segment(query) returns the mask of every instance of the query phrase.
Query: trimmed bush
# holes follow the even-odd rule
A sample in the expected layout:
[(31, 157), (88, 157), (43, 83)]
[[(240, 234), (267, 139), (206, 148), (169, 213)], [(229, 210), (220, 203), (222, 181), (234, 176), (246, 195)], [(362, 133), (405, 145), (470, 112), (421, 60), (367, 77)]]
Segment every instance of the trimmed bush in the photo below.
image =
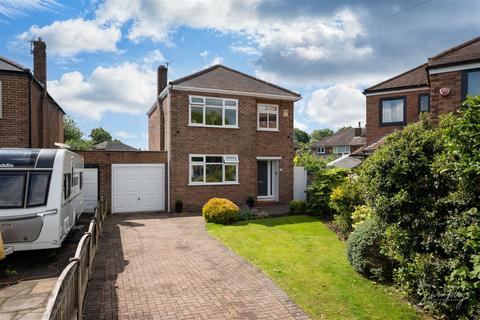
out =
[(221, 224), (228, 224), (232, 223), (236, 220), (238, 216), (239, 210), (238, 206), (231, 201), (227, 199), (223, 198), (212, 198), (203, 206), (202, 210), (202, 214), (204, 218), (207, 222), (211, 222)]
[(308, 210), (310, 214), (331, 217), (334, 212), (329, 206), (331, 193), (335, 188), (343, 183), (347, 180), (348, 170), (339, 168), (329, 169), (323, 168), (325, 169), (320, 169), (313, 173), (311, 184), (307, 188), (307, 196)]
[(289, 204), (289, 210), (290, 214), (297, 215), (301, 215), (306, 213), (307, 205), (306, 201), (302, 200), (291, 200)]
[(369, 219), (357, 227), (350, 235), (347, 241), (347, 252), (348, 260), (356, 271), (376, 281), (385, 282), (391, 281), (393, 266), (392, 261), (387, 257), (381, 253), (380, 247), (383, 236), (383, 231), (377, 220), (373, 219)]
[(247, 221), (256, 219), (256, 216), (252, 210), (248, 209), (244, 208), (246, 209), (241, 209), (238, 213), (237, 217), (237, 221)]
[(183, 201), (179, 199), (177, 199), (175, 203), (175, 212), (178, 213), (182, 213), (183, 211)]
[(250, 195), (250, 196), (247, 197), (247, 201), (246, 202), (247, 206), (251, 209), (254, 207), (255, 203), (255, 197)]
[(330, 199), (329, 207), (336, 211), (334, 215), (334, 223), (339, 229), (339, 230), (344, 237), (348, 237), (353, 228), (352, 227), (352, 214), (356, 206), (361, 205), (363, 201), (361, 193), (361, 187), (359, 183), (355, 181), (348, 181), (333, 189)]
[(351, 216), (352, 220), (352, 228), (354, 229), (363, 222), (374, 217), (374, 213), (371, 207), (370, 207), (366, 205), (355, 206), (355, 211), (353, 212)]

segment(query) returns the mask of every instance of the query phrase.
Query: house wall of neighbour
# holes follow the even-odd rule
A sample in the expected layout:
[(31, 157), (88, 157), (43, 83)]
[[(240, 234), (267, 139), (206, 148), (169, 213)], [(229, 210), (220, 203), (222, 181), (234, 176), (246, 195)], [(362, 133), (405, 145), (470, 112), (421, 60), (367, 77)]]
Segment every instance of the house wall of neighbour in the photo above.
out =
[[(322, 157), (326, 157), (330, 156), (334, 154), (333, 151), (334, 147), (332, 146), (328, 146), (326, 147), (325, 148), (325, 153), (323, 154), (318, 154), (317, 151), (318, 148), (312, 148), (312, 152), (317, 155)], [(357, 145), (351, 145), (350, 148), (350, 153), (352, 153), (359, 149), (359, 148), (363, 146)]]
[[(455, 72), (451, 72), (435, 74), (430, 75), (430, 98), (432, 119), (434, 123), (438, 123), (439, 115), (458, 110), (462, 102), (462, 71), (457, 71)], [(446, 96), (441, 96), (439, 92), (441, 88), (450, 88), (450, 93)]]
[[(84, 157), (84, 164), (88, 167), (97, 167), (99, 171), (99, 186), (100, 196), (105, 196), (108, 209), (108, 212), (111, 212), (111, 183), (112, 179), (111, 174), (111, 164), (131, 164), (152, 163), (156, 164), (158, 163), (165, 164), (167, 169), (167, 152), (157, 151), (72, 151)], [(167, 190), (168, 183), (166, 174), (165, 185), (165, 190)], [(167, 197), (167, 192), (165, 192), (165, 197)]]
[(406, 123), (411, 123), (419, 120), (419, 95), (429, 93), (429, 89), (427, 88), (424, 90), (419, 90), (415, 91), (394, 93), (371, 96), (366, 96), (366, 120), (367, 144), (368, 144), (403, 127), (403, 126), (382, 125), (379, 123), (380, 119), (380, 109), (379, 107), (380, 99), (387, 98), (402, 97), (406, 97), (406, 102), (407, 106), (406, 111)]
[[(252, 97), (206, 93), (190, 93), (199, 96), (205, 96), (238, 99), (238, 121), (239, 129), (226, 128), (196, 127), (188, 126), (189, 120), (189, 93), (182, 91), (171, 91), (169, 96), (171, 100), (170, 113), (166, 116), (170, 139), (167, 143), (170, 160), (171, 195), (170, 200), (172, 204), (178, 199), (183, 200), (185, 210), (197, 210), (212, 197), (224, 197), (244, 206), (247, 196), (257, 196), (257, 156), (274, 156), (281, 157), (279, 177), (279, 203), (287, 203), (293, 199), (293, 102), (257, 99)], [(198, 186), (189, 186), (189, 154), (235, 154), (239, 157), (237, 185)], [(279, 108), (279, 132), (273, 132), (257, 131), (257, 103), (264, 103), (277, 104)], [(288, 113), (288, 117), (284, 117), (284, 109)]]
[(149, 145), (148, 147), (149, 151), (160, 151), (160, 138), (162, 125), (160, 122), (160, 110), (158, 104), (157, 104), (155, 108), (148, 116), (148, 139)]

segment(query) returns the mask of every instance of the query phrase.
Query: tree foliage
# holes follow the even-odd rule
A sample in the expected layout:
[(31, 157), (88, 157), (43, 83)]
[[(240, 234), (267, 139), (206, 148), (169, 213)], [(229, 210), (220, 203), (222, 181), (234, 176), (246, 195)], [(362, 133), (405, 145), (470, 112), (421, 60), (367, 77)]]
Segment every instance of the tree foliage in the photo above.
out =
[(321, 140), (334, 134), (334, 132), (332, 129), (326, 128), (324, 129), (319, 129), (313, 130), (311, 134), (310, 135), (310, 141), (313, 143)]
[(107, 141), (112, 141), (112, 137), (110, 133), (101, 127), (97, 128), (92, 129), (90, 135), (89, 135), (92, 140), (92, 143), (95, 144), (101, 143)]
[(310, 137), (307, 132), (304, 131), (297, 128), (294, 128), (294, 132), (293, 132), (295, 140), (300, 143), (309, 143), (310, 141)]
[(74, 119), (69, 116), (66, 115), (64, 118), (64, 141), (76, 141), (81, 140), (83, 136), (83, 132), (81, 130), (78, 126)]

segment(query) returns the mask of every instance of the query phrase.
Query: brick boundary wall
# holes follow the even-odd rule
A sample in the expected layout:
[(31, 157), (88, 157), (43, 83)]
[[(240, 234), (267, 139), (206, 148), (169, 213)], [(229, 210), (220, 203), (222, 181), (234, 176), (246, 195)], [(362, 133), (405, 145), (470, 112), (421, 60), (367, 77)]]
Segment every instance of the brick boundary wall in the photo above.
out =
[(161, 151), (76, 151), (72, 151), (84, 157), (84, 161), (85, 167), (96, 167), (99, 171), (99, 195), (106, 197), (107, 211), (111, 213), (111, 164), (165, 164), (165, 206), (167, 211), (168, 197), (168, 162), (167, 152)]

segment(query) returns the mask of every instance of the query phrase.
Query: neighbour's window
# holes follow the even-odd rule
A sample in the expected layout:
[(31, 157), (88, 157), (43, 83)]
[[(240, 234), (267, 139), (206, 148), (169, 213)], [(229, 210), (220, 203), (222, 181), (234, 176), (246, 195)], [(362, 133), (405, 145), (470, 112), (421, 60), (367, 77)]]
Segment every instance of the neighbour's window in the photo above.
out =
[(14, 208), (23, 207), (24, 203), (24, 196), (26, 180), (27, 172), (0, 172), (0, 208)]
[(263, 104), (259, 104), (257, 110), (258, 108), (257, 117), (257, 130), (263, 130), (278, 131), (278, 106), (276, 105)]
[(29, 181), (27, 197), (27, 207), (45, 205), (47, 202), (49, 186), (50, 178), (50, 172), (30, 172), (29, 177)]
[(221, 184), (238, 183), (238, 165), (239, 161), (237, 155), (190, 155), (190, 159), (189, 164), (190, 168), (190, 184)]
[(468, 96), (475, 96), (480, 95), (480, 70), (471, 70), (464, 73), (463, 83), (464, 99)]
[(399, 97), (401, 98), (396, 98), (380, 99), (380, 124), (387, 125), (401, 125), (405, 123), (405, 115), (406, 97)]
[(238, 127), (237, 117), (238, 119), (238, 100), (193, 96), (189, 96), (189, 125), (200, 126), (225, 127)]
[(350, 146), (334, 146), (333, 151), (334, 154), (341, 155), (346, 155), (350, 154)]
[(325, 147), (318, 147), (317, 150), (317, 154), (325, 154)]
[(428, 94), (421, 94), (418, 99), (419, 107), (418, 105), (419, 111), (419, 113), (424, 112), (430, 112), (430, 95)]

